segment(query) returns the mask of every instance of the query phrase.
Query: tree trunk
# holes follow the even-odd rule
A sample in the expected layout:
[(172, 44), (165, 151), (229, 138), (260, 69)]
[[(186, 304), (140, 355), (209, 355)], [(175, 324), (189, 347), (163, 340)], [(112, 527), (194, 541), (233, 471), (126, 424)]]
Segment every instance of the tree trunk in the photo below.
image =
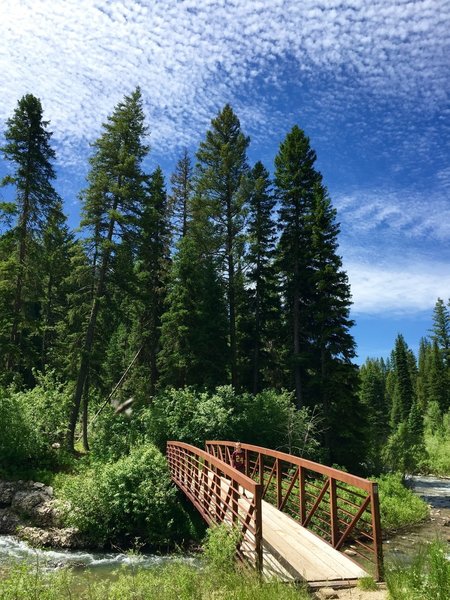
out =
[[(69, 452), (74, 452), (75, 431), (80, 409), (81, 401), (85, 385), (89, 372), (89, 364), (94, 340), (96, 324), (100, 306), (100, 300), (104, 293), (106, 274), (109, 262), (110, 252), (109, 245), (112, 241), (115, 223), (115, 219), (111, 219), (109, 226), (107, 239), (108, 243), (108, 250), (105, 251), (99, 273), (99, 279), (94, 294), (92, 306), (85, 338), (82, 351), (81, 360), (72, 406), (68, 427), (67, 440), (67, 448)], [(117, 210), (117, 201), (115, 201), (113, 210)]]

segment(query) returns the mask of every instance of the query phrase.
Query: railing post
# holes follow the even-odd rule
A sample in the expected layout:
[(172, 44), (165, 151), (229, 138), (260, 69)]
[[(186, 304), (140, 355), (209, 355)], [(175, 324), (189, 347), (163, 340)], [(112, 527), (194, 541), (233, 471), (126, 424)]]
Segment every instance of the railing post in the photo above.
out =
[(371, 505), (372, 527), (374, 542), (374, 546), (376, 570), (375, 578), (379, 581), (384, 580), (384, 570), (383, 559), (382, 542), (381, 531), (380, 514), (379, 503), (378, 484), (373, 481), (371, 488)]
[(276, 460), (276, 492), (277, 504), (277, 508), (280, 509), (282, 501), (282, 489), (281, 480), (282, 476), (281, 469), (281, 462), (277, 457)]
[(255, 537), (256, 569), (259, 573), (263, 573), (263, 556), (262, 533), (262, 504), (261, 504), (263, 485), (261, 484), (255, 487), (254, 501), (255, 505)]
[(299, 505), (300, 513), (300, 524), (303, 525), (306, 519), (306, 509), (305, 486), (305, 473), (304, 469), (300, 465), (299, 470), (299, 497), (300, 507)]
[(264, 457), (262, 453), (259, 453), (259, 484), (263, 485), (264, 488)]
[(238, 512), (239, 508), (238, 503), (238, 495), (239, 497), (238, 490), (238, 482), (234, 479), (233, 478), (231, 482), (232, 490), (232, 521), (234, 525), (238, 522)]
[(332, 546), (336, 547), (338, 540), (338, 528), (337, 505), (337, 499), (336, 480), (330, 476), (329, 481), (329, 486), (330, 508), (330, 518), (331, 540)]

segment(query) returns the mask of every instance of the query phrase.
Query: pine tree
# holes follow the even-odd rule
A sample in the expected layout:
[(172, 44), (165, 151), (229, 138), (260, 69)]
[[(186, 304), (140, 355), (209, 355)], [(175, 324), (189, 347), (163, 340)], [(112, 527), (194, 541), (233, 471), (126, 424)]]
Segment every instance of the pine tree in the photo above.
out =
[(394, 428), (399, 424), (407, 420), (412, 405), (415, 399), (412, 368), (412, 361), (414, 361), (414, 357), (411, 353), (402, 335), (398, 334), (392, 356), (393, 370), (392, 368), (393, 378), (392, 405), (390, 419), (391, 427)]
[(82, 225), (90, 234), (86, 241), (91, 243), (93, 270), (92, 302), (85, 332), (68, 430), (67, 445), (69, 450), (73, 451), (75, 430), (84, 389), (89, 379), (89, 368), (94, 346), (97, 326), (102, 301), (104, 297), (112, 259), (121, 235), (130, 235), (136, 224), (136, 212), (143, 200), (145, 176), (140, 166), (149, 149), (143, 142), (147, 129), (144, 124), (144, 117), (140, 90), (136, 89), (132, 94), (119, 103), (103, 127), (103, 132), (94, 144), (95, 152), (90, 161), (91, 169), (88, 175), (88, 186), (82, 197), (84, 201)]
[(438, 298), (433, 311), (433, 317), (432, 338), (438, 345), (441, 350), (446, 365), (450, 370), (450, 312), (442, 299)]
[(249, 302), (249, 307), (251, 318), (249, 353), (251, 360), (251, 388), (254, 394), (259, 392), (264, 383), (273, 385), (274, 381), (269, 377), (269, 373), (275, 369), (271, 362), (276, 362), (277, 358), (270, 350), (277, 338), (280, 330), (280, 310), (274, 261), (276, 226), (273, 216), (275, 201), (269, 174), (261, 162), (257, 162), (250, 174), (251, 188), (249, 199), (248, 252), (246, 257), (249, 267), (248, 278)]
[(14, 255), (14, 264), (10, 263), (8, 268), (12, 277), (13, 285), (11, 304), (3, 318), (8, 320), (9, 334), (5, 346), (5, 364), (7, 371), (28, 369), (28, 376), (36, 355), (27, 361), (30, 351), (39, 352), (35, 342), (39, 318), (38, 309), (41, 289), (40, 284), (39, 264), (37, 257), (40, 237), (49, 212), (60, 199), (52, 184), (55, 174), (52, 164), (56, 154), (50, 145), (52, 133), (47, 129), (49, 122), (43, 119), (43, 110), (40, 100), (31, 94), (27, 94), (20, 99), (12, 117), (6, 121), (5, 144), (1, 149), (5, 159), (13, 164), (13, 173), (2, 180), (2, 185), (12, 185), (15, 189), (15, 211), (17, 222), (13, 232), (15, 244)]
[(166, 310), (162, 317), (161, 340), (161, 351), (158, 358), (158, 362), (161, 375), (161, 385), (179, 387), (190, 385), (212, 389), (226, 383), (227, 351), (227, 320), (223, 286), (218, 276), (216, 260), (204, 245), (211, 224), (204, 222), (202, 227), (194, 218), (194, 223), (190, 222), (186, 235), (179, 243), (179, 248), (172, 265), (166, 303)]
[[(357, 370), (352, 361), (355, 355), (355, 342), (350, 330), (354, 323), (350, 318), (351, 295), (347, 275), (342, 267), (342, 261), (337, 252), (339, 227), (336, 221), (336, 211), (333, 207), (325, 189), (319, 184), (315, 184), (311, 220), (311, 289), (309, 329), (311, 364), (316, 382), (310, 389), (315, 388), (314, 397), (320, 398), (325, 422), (325, 445), (329, 450), (331, 459), (339, 463), (348, 464), (359, 442), (364, 426), (364, 413), (361, 409), (357, 394)], [(348, 432), (343, 436), (339, 425), (344, 420), (348, 425)], [(339, 384), (344, 386), (345, 394), (340, 393)]]
[(175, 170), (170, 179), (172, 191), (169, 201), (169, 210), (172, 214), (177, 236), (183, 238), (187, 232), (187, 226), (190, 215), (189, 212), (194, 187), (193, 176), (193, 170), (190, 157), (188, 151), (185, 149), (182, 156), (177, 163)]
[(62, 209), (62, 202), (57, 202), (50, 212), (47, 224), (43, 232), (42, 251), (42, 274), (43, 294), (41, 312), (42, 316), (41, 333), (41, 351), (40, 364), (43, 371), (48, 367), (56, 367), (58, 362), (57, 349), (59, 343), (58, 338), (59, 325), (65, 318), (68, 309), (67, 296), (69, 289), (68, 280), (71, 267), (71, 259), (74, 249), (74, 234), (69, 230), (66, 217)]
[(376, 359), (367, 359), (360, 369), (360, 399), (367, 416), (367, 429), (364, 438), (369, 449), (368, 456), (371, 473), (377, 473), (381, 471), (383, 466), (381, 456), (383, 448), (387, 440), (389, 433), (389, 426), (386, 419), (387, 409), (387, 402), (385, 392), (386, 377), (380, 360)]
[(170, 265), (170, 227), (168, 215), (167, 197), (164, 178), (162, 170), (158, 167), (151, 176), (139, 225), (140, 231), (140, 237), (137, 254), (138, 295), (139, 299), (137, 310), (138, 326), (137, 338), (135, 342), (137, 348), (143, 347), (139, 357), (139, 364), (146, 370), (148, 383), (147, 391), (150, 396), (154, 394), (158, 379), (157, 355), (160, 349), (160, 330)]
[(216, 242), (216, 249), (223, 261), (223, 277), (226, 286), (229, 324), (230, 368), (232, 386), (238, 387), (238, 378), (236, 292), (236, 279), (238, 255), (242, 248), (242, 238), (244, 227), (245, 190), (243, 183), (248, 172), (246, 155), (249, 139), (242, 133), (239, 120), (229, 104), (211, 121), (211, 129), (206, 133), (206, 138), (200, 145), (197, 155), (197, 192), (209, 207), (210, 217), (215, 226)]
[(290, 364), (293, 373), (297, 408), (301, 408), (305, 401), (305, 384), (310, 353), (309, 336), (310, 306), (313, 295), (311, 242), (312, 236), (312, 217), (316, 186), (321, 183), (321, 174), (313, 168), (317, 156), (310, 146), (309, 140), (298, 126), (294, 126), (280, 146), (279, 152), (275, 158), (275, 179), (276, 193), (280, 204), (279, 215), (280, 238), (277, 249), (277, 261), (282, 285), (283, 301), (288, 313), (288, 321), (290, 333)]

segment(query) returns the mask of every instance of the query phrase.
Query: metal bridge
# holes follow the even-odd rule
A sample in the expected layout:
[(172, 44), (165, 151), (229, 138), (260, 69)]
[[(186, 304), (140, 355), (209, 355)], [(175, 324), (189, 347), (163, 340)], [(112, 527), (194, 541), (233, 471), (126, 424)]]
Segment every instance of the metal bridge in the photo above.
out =
[(278, 577), (287, 581), (306, 581), (312, 588), (327, 585), (355, 585), (358, 579), (370, 575), (379, 581), (383, 578), (382, 548), (377, 484), (357, 476), (288, 454), (253, 445), (241, 444), (245, 455), (245, 475), (231, 467), (231, 455), (234, 449), (234, 441), (206, 441), (206, 451), (181, 442), (171, 441), (167, 444), (167, 455), (172, 479), (191, 501), (209, 525), (224, 523), (235, 526), (240, 532), (236, 555), (244, 562), (248, 563), (265, 575)]

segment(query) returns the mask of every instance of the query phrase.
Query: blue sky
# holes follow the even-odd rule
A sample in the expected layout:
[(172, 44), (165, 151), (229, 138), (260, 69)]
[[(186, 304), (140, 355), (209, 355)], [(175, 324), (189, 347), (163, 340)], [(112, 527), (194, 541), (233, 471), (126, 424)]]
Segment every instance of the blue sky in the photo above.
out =
[[(271, 171), (279, 144), (295, 123), (304, 129), (318, 155), (317, 166), (322, 173), (341, 222), (340, 252), (352, 287), (354, 328), (360, 362), (367, 356), (387, 356), (399, 331), (414, 351), (430, 327), (432, 310), (437, 298), (450, 298), (450, 3), (446, 0), (140, 0), (2, 0), (0, 7), (0, 129), (23, 94), (32, 93), (41, 99), (58, 155), (58, 190), (64, 198), (71, 225), (77, 226), (79, 210), (77, 194), (84, 185), (90, 143), (98, 136), (102, 122), (124, 94), (141, 85), (150, 132), (149, 170), (160, 164), (168, 176), (184, 146), (194, 152), (213, 118), (226, 102), (231, 103), (251, 141), (249, 161), (262, 160)], [(0, 160), (0, 175), (6, 168)]]

